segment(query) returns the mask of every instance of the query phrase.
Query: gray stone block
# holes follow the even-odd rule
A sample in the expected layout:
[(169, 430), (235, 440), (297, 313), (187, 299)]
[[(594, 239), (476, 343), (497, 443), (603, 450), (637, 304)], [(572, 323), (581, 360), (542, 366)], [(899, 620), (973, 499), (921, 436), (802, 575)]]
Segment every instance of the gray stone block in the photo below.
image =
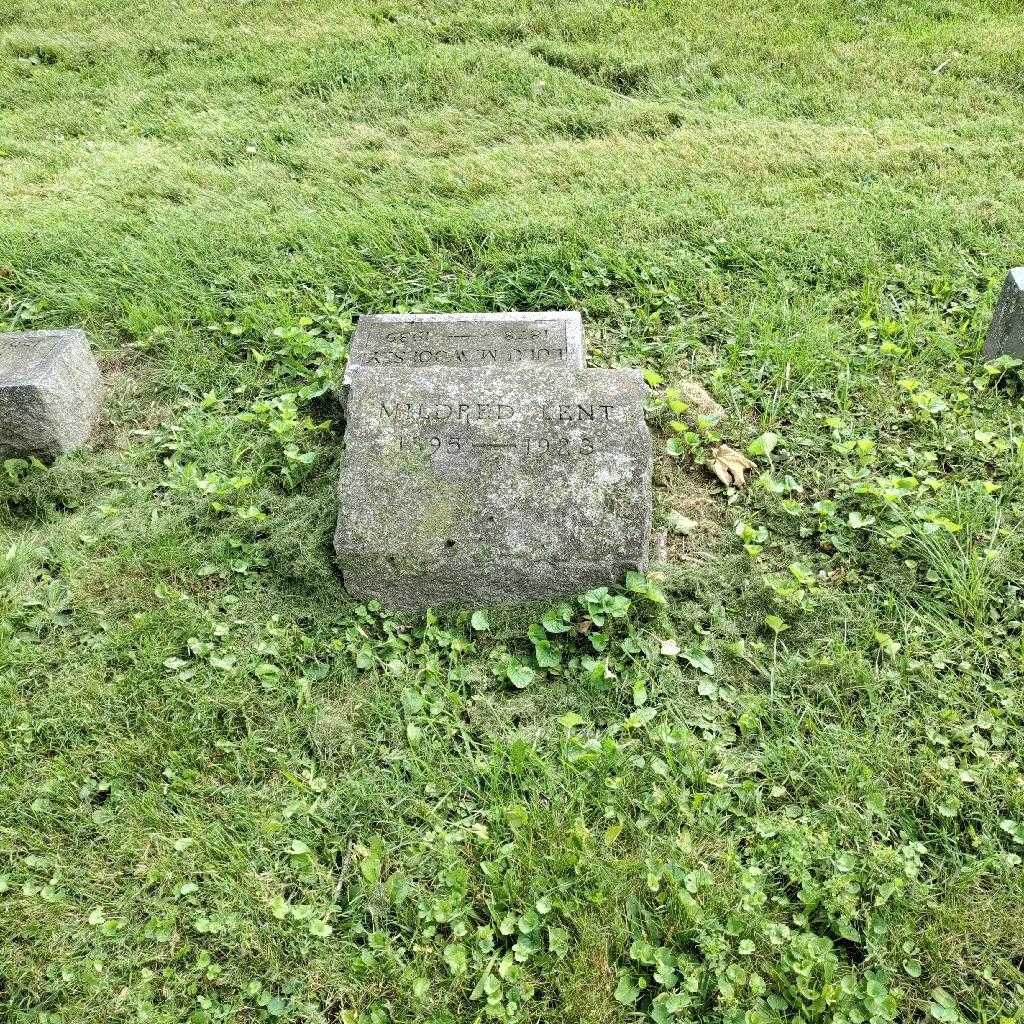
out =
[(436, 366), (486, 367), (495, 366), (510, 369), (533, 365), (554, 365), (572, 369), (583, 368), (585, 361), (581, 315), (574, 311), (532, 313), (367, 314), (359, 318), (351, 343), (344, 383), (348, 385), (351, 371), (360, 367), (391, 367), (414, 368)]
[(377, 599), (387, 607), (404, 608), (457, 604), (466, 607), (546, 601), (618, 581), (628, 569), (645, 569), (649, 555), (652, 507), (652, 444), (643, 416), (648, 390), (640, 371), (537, 367), (511, 372), (489, 368), (466, 369), (446, 367), (418, 371), (353, 369), (339, 493), (340, 507), (335, 544), (346, 588), (359, 600)]
[(1005, 354), (1024, 359), (1024, 268), (1019, 267), (1009, 270), (988, 331), (984, 352), (984, 359), (989, 360)]
[(102, 394), (101, 376), (85, 333), (79, 330), (0, 333), (0, 458), (35, 456), (49, 461), (82, 445), (90, 436), (100, 413)]

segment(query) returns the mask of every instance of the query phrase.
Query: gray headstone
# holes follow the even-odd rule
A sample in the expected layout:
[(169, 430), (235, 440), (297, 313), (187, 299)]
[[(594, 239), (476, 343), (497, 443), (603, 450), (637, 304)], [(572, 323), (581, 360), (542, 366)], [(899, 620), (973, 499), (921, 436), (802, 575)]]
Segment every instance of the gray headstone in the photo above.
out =
[(652, 513), (652, 445), (643, 412), (648, 390), (640, 371), (597, 369), (569, 370), (544, 367), (519, 370), (440, 368), (418, 371), (356, 369), (352, 371), (345, 450), (339, 486), (340, 509), (335, 544), (347, 590), (359, 600), (377, 599), (388, 608), (413, 608), (454, 603), (465, 606), (538, 602), (617, 582), (627, 570), (647, 567)]
[(984, 359), (989, 360), (1005, 354), (1024, 359), (1024, 268), (1018, 267), (1010, 270), (1006, 278), (987, 336), (984, 351)]
[(81, 329), (0, 334), (0, 458), (33, 456), (51, 460), (82, 445), (88, 438), (96, 423), (101, 408), (102, 380), (86, 335)]
[(572, 369), (583, 368), (585, 361), (581, 315), (573, 311), (531, 313), (369, 314), (359, 317), (351, 343), (344, 383), (348, 385), (351, 371), (360, 367), (386, 367), (415, 368), (435, 366), (486, 367), (491, 366), (509, 369), (533, 365), (552, 365)]

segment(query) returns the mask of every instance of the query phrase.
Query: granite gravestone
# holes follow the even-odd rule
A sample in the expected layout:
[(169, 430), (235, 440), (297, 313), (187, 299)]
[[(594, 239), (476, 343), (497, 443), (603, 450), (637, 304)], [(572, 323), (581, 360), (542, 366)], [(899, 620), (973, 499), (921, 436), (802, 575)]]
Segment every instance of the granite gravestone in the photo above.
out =
[(101, 376), (85, 333), (79, 330), (0, 333), (0, 458), (37, 456), (49, 461), (82, 445), (92, 432), (100, 412), (102, 388)]
[(370, 314), (359, 318), (351, 343), (344, 383), (348, 385), (351, 372), (360, 367), (393, 367), (416, 368), (433, 366), (498, 367), (509, 369), (533, 365), (550, 365), (579, 370), (585, 365), (581, 316), (577, 311), (532, 313)]
[(351, 370), (345, 452), (339, 485), (340, 510), (334, 543), (347, 590), (359, 600), (375, 599), (392, 608), (414, 608), (455, 603), (468, 606), (542, 601), (616, 582), (627, 570), (646, 568), (650, 542), (652, 495), (652, 445), (643, 415), (647, 388), (640, 371), (533, 367), (515, 372), (488, 367), (437, 367), (420, 371), (356, 368)]
[(1024, 358), (1024, 268), (1019, 267), (1009, 270), (987, 335), (983, 358), (990, 360), (1005, 354), (1018, 358)]

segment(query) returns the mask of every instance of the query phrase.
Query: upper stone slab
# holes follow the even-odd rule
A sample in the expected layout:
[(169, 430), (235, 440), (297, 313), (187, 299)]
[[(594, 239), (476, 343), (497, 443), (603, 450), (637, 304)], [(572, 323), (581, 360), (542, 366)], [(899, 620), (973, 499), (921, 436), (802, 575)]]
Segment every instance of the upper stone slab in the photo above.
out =
[(335, 542), (346, 589), (360, 600), (376, 599), (392, 608), (541, 602), (617, 582), (627, 570), (646, 567), (651, 533), (652, 445), (643, 414), (648, 391), (640, 371), (530, 367), (514, 372), (490, 368), (437, 367), (415, 371), (357, 369), (352, 371), (343, 463), (339, 485), (340, 510)]
[(348, 385), (352, 370), (362, 367), (375, 368), (391, 367), (410, 368), (439, 366), (516, 368), (537, 365), (549, 365), (581, 370), (585, 364), (581, 315), (574, 311), (553, 312), (523, 313), (369, 314), (360, 316), (352, 339), (344, 383)]

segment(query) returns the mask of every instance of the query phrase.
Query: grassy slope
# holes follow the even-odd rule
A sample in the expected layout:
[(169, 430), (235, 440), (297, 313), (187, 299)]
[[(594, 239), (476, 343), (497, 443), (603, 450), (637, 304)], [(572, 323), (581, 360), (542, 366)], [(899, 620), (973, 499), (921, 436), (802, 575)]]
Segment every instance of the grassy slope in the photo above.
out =
[[(0, 1000), (17, 1020), (469, 1021), (484, 1011), (532, 1021), (724, 1020), (1013, 1019), (1024, 999), (1020, 916), (1024, 807), (1021, 773), (1021, 413), (1006, 390), (974, 387), (985, 324), (1003, 267), (1021, 259), (1024, 200), (1022, 29), (1009, 3), (724, 4), (571, 2), (355, 5), (13, 2), (0, 11), (0, 304), (10, 326), (84, 323), (98, 342), (112, 388), (101, 445), (44, 473), (12, 464), (0, 487), (0, 856)], [(525, 308), (582, 307), (595, 359), (702, 377), (734, 414), (725, 436), (740, 445), (768, 430), (780, 436), (759, 486), (729, 501), (683, 461), (660, 467), (659, 518), (683, 508), (700, 524), (676, 545), (664, 610), (639, 599), (613, 630), (606, 672), (585, 670), (588, 639), (554, 634), (564, 663), (518, 693), (501, 676), (508, 654), (532, 661), (526, 616), (498, 617), (478, 636), (460, 616), (408, 627), (347, 602), (329, 565), (336, 437), (310, 428), (332, 411), (316, 383), (334, 377), (354, 312), (369, 309)], [(714, 674), (658, 653), (667, 638), (714, 659)], [(306, 478), (287, 449), (316, 456)]]

